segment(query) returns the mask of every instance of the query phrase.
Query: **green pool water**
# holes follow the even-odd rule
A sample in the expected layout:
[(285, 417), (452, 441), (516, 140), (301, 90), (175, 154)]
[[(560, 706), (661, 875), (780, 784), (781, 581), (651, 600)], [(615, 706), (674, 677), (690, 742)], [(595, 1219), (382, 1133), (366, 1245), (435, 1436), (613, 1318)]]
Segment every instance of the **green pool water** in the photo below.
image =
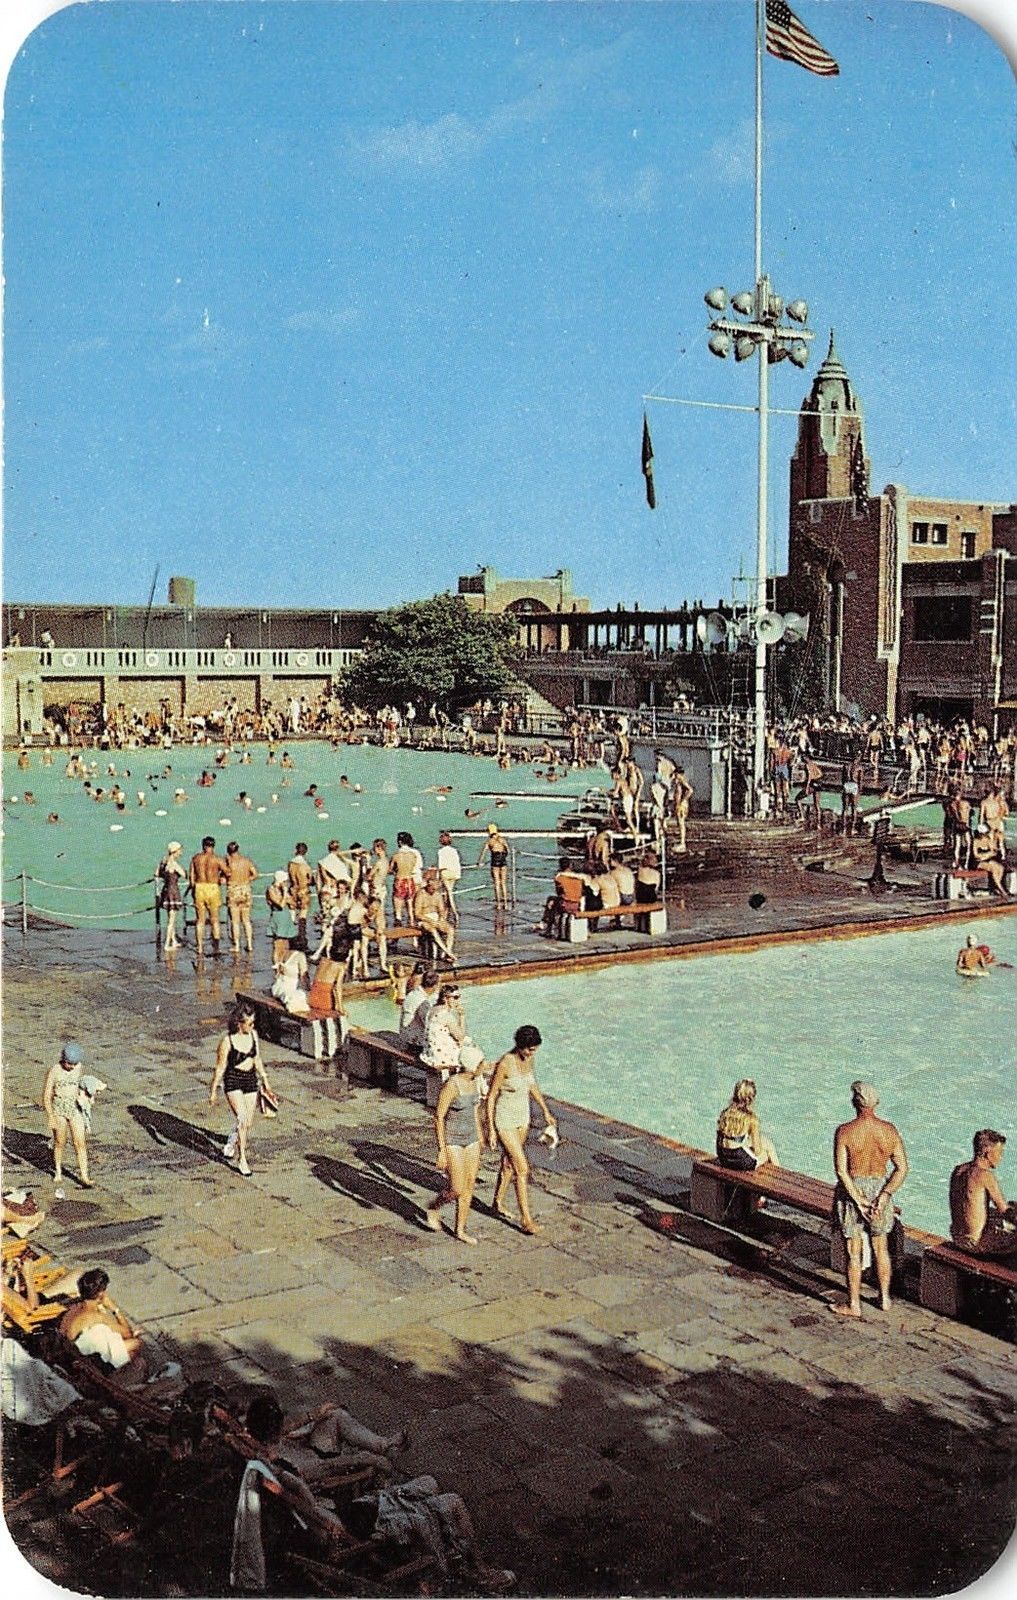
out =
[[(131, 926), (130, 912), (152, 904), (151, 877), (171, 838), (181, 841), (186, 861), (209, 833), (222, 851), (233, 838), (265, 873), (286, 865), (298, 840), (306, 840), (312, 861), (326, 853), (328, 840), (338, 837), (344, 847), (384, 836), (393, 847), (398, 830), (409, 831), (430, 862), (434, 860), (439, 830), (480, 829), (495, 819), (501, 828), (553, 829), (558, 815), (574, 806), (569, 798), (607, 780), (602, 768), (570, 774), (551, 784), (526, 763), (501, 772), (493, 758), (348, 745), (334, 751), (326, 741), (293, 744), (294, 772), (267, 765), (265, 745), (253, 745), (251, 765), (240, 765), (237, 755), (209, 789), (194, 786), (203, 768), (211, 769), (215, 751), (185, 746), (170, 751), (86, 752), (86, 760), (96, 762), (92, 783), (109, 790), (108, 762), (116, 767), (128, 801), (125, 813), (87, 798), (80, 780), (65, 778), (66, 752), (55, 751), (53, 766), (42, 766), (41, 752), (32, 752), (30, 769), (19, 770), (15, 752), (4, 754), (4, 901), (18, 900), (21, 870), (40, 881), (30, 885), (31, 904), (60, 916), (75, 912), (104, 913), (113, 925)], [(473, 791), (522, 792), (539, 800), (470, 798)], [(519, 847), (543, 855), (553, 854), (554, 840), (527, 840)], [(464, 863), (476, 862), (480, 839), (458, 841)], [(304, 792), (313, 781), (325, 805), (319, 812)], [(248, 811), (235, 799), (245, 789), (253, 806)], [(449, 795), (430, 793), (437, 785), (452, 785)], [(186, 790), (186, 804), (174, 802), (177, 788)], [(24, 791), (35, 793), (35, 805), (25, 805)], [(256, 917), (263, 913), (262, 897), (256, 895)], [(60, 823), (46, 822), (50, 811), (58, 812)], [(145, 793), (146, 807), (138, 807), (137, 791)], [(160, 776), (167, 761), (173, 770), (166, 779)], [(466, 819), (466, 808), (480, 814)]]
[[(1001, 961), (1017, 962), (1016, 916), (956, 922), (923, 930), (794, 945), (482, 986), (465, 990), (469, 1031), (492, 1059), (509, 1047), (516, 1027), (533, 1022), (546, 1040), (537, 1061), (538, 1081), (552, 1094), (703, 1149), (712, 1149), (717, 1116), (737, 1078), (750, 1075), (758, 1084), (760, 1116), (786, 1166), (831, 1180), (833, 1129), (850, 1115), (848, 1086), (858, 1076), (874, 1081), (882, 1094), (882, 1113), (897, 1123), (908, 1147), (912, 1169), (901, 1198), (904, 1221), (935, 1232), (947, 1232), (946, 1190), (952, 1166), (970, 1155), (971, 1133), (983, 1126), (997, 1127), (1012, 1139), (999, 1176), (1008, 1198), (1017, 1194), (1017, 1130), (1013, 1122), (1014, 1017), (1017, 1013), (1017, 971), (998, 966), (984, 981), (962, 981), (953, 971), (957, 951), (969, 931), (993, 948)], [(367, 1027), (394, 1027), (395, 1007), (385, 999), (355, 1003), (352, 1020)]]

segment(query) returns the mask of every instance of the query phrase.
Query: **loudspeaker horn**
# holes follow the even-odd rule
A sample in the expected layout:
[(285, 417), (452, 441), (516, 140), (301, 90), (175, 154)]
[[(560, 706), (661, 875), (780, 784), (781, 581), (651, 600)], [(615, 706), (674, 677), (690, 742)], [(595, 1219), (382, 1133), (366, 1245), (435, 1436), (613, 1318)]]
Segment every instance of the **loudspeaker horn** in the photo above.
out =
[(722, 613), (716, 611), (706, 614), (706, 641), (712, 648), (727, 642), (727, 621)]
[(774, 645), (782, 639), (784, 632), (784, 619), (780, 614), (765, 612), (757, 619), (756, 630), (757, 638), (767, 645)]
[(784, 615), (784, 639), (791, 642), (804, 641), (808, 636), (810, 621), (810, 615), (791, 612)]

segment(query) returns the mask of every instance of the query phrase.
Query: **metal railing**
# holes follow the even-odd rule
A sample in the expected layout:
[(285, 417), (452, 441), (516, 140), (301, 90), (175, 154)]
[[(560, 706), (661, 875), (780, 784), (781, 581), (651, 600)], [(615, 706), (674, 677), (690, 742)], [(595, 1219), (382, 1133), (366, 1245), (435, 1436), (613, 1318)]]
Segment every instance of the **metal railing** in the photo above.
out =
[(356, 661), (362, 653), (361, 649), (308, 646), (277, 648), (220, 647), (208, 649), (124, 645), (113, 648), (99, 648), (70, 644), (39, 650), (39, 671), (45, 677), (105, 675), (120, 676), (124, 675), (221, 673), (225, 675), (287, 674), (297, 676), (305, 673), (337, 675)]

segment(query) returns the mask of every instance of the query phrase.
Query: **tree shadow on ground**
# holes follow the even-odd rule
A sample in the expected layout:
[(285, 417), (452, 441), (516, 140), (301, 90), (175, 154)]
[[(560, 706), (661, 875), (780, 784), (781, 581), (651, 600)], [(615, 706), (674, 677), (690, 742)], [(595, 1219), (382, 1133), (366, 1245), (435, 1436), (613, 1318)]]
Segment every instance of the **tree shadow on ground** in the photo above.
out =
[(192, 1124), (172, 1113), (135, 1103), (127, 1106), (128, 1113), (141, 1128), (160, 1146), (177, 1145), (212, 1162), (227, 1166), (231, 1165), (222, 1154), (223, 1140), (199, 1125)]
[[(365, 1210), (386, 1210), (402, 1220), (417, 1223), (421, 1222), (421, 1206), (397, 1178), (383, 1174), (375, 1176), (336, 1157), (319, 1153), (308, 1153), (306, 1158), (316, 1179), (330, 1190), (352, 1200)], [(414, 1178), (413, 1182), (423, 1182), (422, 1178)], [(432, 1188), (438, 1187), (432, 1181)]]
[[(212, 1340), (161, 1340), (186, 1370), (223, 1383), (238, 1414), (258, 1389), (272, 1388), (293, 1421), (333, 1398), (382, 1433), (408, 1423), (411, 1445), (399, 1461), (401, 1479), (432, 1471), (443, 1489), (464, 1495), (486, 1560), (515, 1568), (522, 1595), (878, 1596), (951, 1594), (984, 1573), (1004, 1548), (1014, 1523), (1013, 1377), (1001, 1362), (975, 1375), (964, 1356), (940, 1369), (941, 1389), (880, 1396), (823, 1368), (783, 1376), (789, 1359), (763, 1345), (741, 1362), (702, 1339), (702, 1313), (687, 1314), (676, 1296), (673, 1319), (648, 1350), (578, 1319), (531, 1330), (517, 1349), (453, 1343), (436, 1364), (432, 1352), (396, 1330), (365, 1345), (319, 1334), (320, 1359), (297, 1363), (264, 1338), (244, 1344), (249, 1382), (224, 1362), (236, 1352)], [(71, 1588), (119, 1595), (194, 1594), (195, 1506), (211, 1507), (221, 1553), (227, 1549), (233, 1507), (203, 1493), (199, 1465), (190, 1499), (176, 1506), (177, 1527), (160, 1530), (158, 1564), (145, 1538), (120, 1548), (96, 1542), (94, 1532), (53, 1514), (57, 1490), (44, 1489), (39, 1502), (7, 1515), (25, 1557)], [(861, 1330), (840, 1330), (847, 1367), (872, 1349)], [(316, 1593), (290, 1571), (275, 1573), (269, 1593)], [(200, 1592), (223, 1593), (225, 1570), (209, 1564)], [(344, 1590), (338, 1562), (331, 1573), (338, 1593)], [(438, 1579), (429, 1593), (458, 1592)]]

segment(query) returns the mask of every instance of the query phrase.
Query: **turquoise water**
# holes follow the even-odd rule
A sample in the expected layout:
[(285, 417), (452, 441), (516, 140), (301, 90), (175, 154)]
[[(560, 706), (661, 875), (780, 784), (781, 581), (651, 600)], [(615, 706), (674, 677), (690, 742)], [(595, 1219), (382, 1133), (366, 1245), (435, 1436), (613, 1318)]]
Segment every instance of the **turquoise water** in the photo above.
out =
[[(946, 1185), (954, 1164), (970, 1155), (971, 1134), (986, 1125), (1009, 1134), (1011, 1141), (1000, 1175), (1005, 1194), (1017, 1195), (1017, 1129), (1013, 1124), (1014, 1017), (1017, 1012), (1017, 972), (998, 967), (984, 981), (962, 981), (953, 971), (956, 954), (968, 931), (1017, 966), (1017, 916), (958, 922), (925, 930), (774, 947), (744, 954), (708, 956), (469, 988), (465, 991), (469, 1031), (492, 1059), (509, 1047), (516, 1026), (534, 1022), (546, 1040), (536, 1063), (540, 1085), (552, 1094), (703, 1149), (712, 1149), (717, 1116), (738, 1076), (757, 1080), (761, 1120), (785, 1165), (830, 1180), (833, 1128), (850, 1115), (848, 1085), (859, 1076), (874, 1081), (882, 1096), (881, 1112), (899, 1125), (913, 1167), (900, 1202), (905, 1222), (939, 1233), (947, 1232)], [(393, 1027), (396, 1011), (388, 1000), (354, 1003), (353, 1021), (363, 1026)]]
[[(493, 758), (434, 752), (390, 751), (371, 746), (343, 746), (335, 752), (326, 741), (293, 744), (294, 772), (266, 765), (266, 746), (253, 745), (251, 765), (240, 765), (237, 755), (210, 789), (194, 786), (203, 768), (211, 769), (215, 751), (182, 746), (170, 751), (85, 752), (97, 764), (91, 783), (107, 789), (117, 780), (127, 795), (127, 810), (119, 814), (110, 802), (96, 803), (83, 793), (81, 780), (64, 778), (67, 755), (56, 750), (52, 767), (43, 767), (40, 752), (32, 752), (29, 770), (18, 770), (15, 753), (4, 754), (4, 901), (17, 900), (20, 890), (15, 878), (23, 870), (47, 883), (31, 885), (31, 903), (59, 914), (73, 910), (120, 915), (120, 925), (131, 925), (122, 913), (152, 904), (152, 887), (128, 887), (152, 875), (170, 839), (181, 840), (186, 861), (209, 833), (222, 851), (231, 838), (267, 873), (287, 863), (297, 840), (306, 840), (312, 861), (325, 854), (329, 840), (338, 837), (344, 847), (381, 836), (393, 847), (398, 830), (410, 831), (427, 859), (433, 861), (440, 829), (480, 828), (493, 819), (503, 828), (552, 829), (559, 814), (573, 807), (569, 798), (606, 779), (603, 770), (584, 770), (550, 784), (525, 763), (501, 772)], [(517, 791), (548, 797), (546, 802), (511, 800), (502, 807), (489, 798), (470, 799), (472, 790)], [(480, 839), (458, 842), (464, 863), (476, 862)], [(320, 813), (303, 792), (314, 781), (325, 804)], [(545, 855), (553, 852), (553, 841), (535, 841), (524, 846)], [(86, 895), (48, 885), (86, 885), (96, 892)], [(236, 796), (244, 789), (252, 797), (252, 810), (237, 804)], [(436, 785), (453, 785), (447, 797), (427, 791)], [(185, 804), (173, 801), (175, 788), (186, 790)], [(108, 762), (118, 768), (119, 780), (106, 776)], [(116, 893), (98, 892), (105, 885), (126, 886)], [(34, 792), (35, 806), (24, 804), (24, 791)], [(46, 823), (50, 810), (59, 813), (59, 824)], [(145, 793), (146, 807), (138, 807), (137, 790)], [(160, 777), (167, 762), (173, 767), (169, 778)], [(350, 788), (340, 787), (340, 775), (348, 777)], [(264, 911), (256, 895), (256, 916)], [(480, 815), (466, 819), (467, 807)], [(147, 778), (156, 773), (154, 791)]]

